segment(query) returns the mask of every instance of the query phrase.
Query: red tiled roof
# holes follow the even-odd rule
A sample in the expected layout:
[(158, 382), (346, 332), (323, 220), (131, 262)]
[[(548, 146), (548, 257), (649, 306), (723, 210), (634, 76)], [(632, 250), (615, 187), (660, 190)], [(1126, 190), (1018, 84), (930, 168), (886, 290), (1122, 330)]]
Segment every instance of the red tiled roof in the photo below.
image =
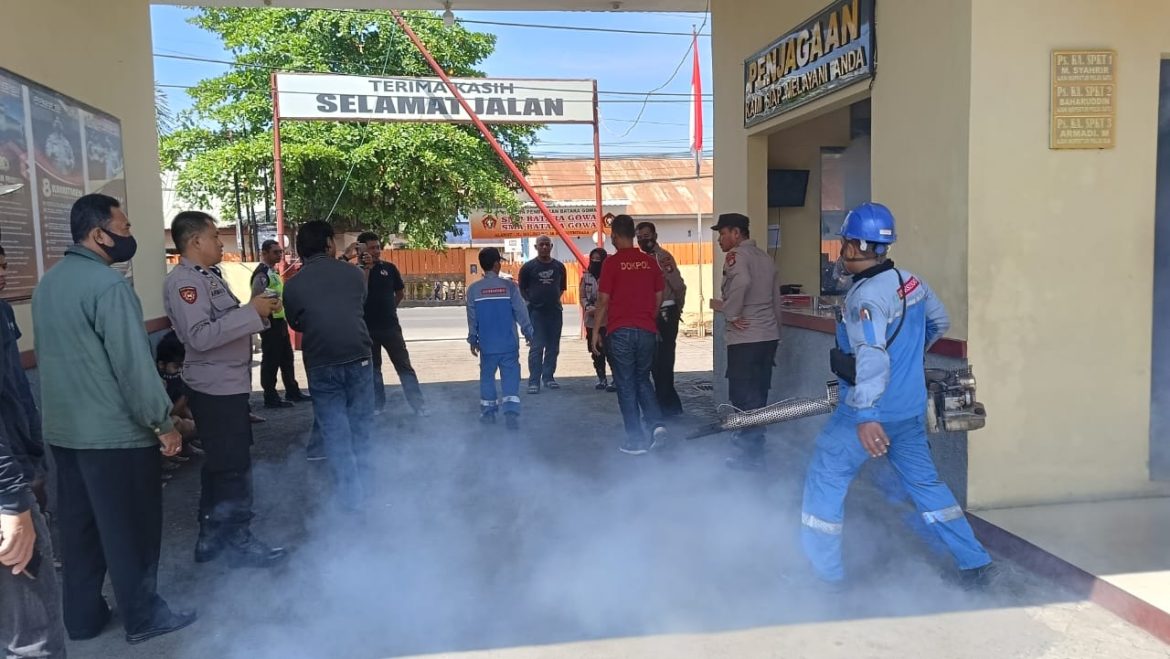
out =
[[(713, 164), (711, 159), (703, 159), (702, 176), (696, 183), (693, 158), (628, 158), (630, 159), (602, 159), (602, 188), (603, 200), (625, 200), (629, 202), (626, 213), (635, 216), (666, 216), (689, 215), (696, 213), (696, 188), (698, 188), (698, 201), (704, 214), (712, 214), (712, 182)], [(537, 159), (530, 165), (528, 180), (545, 201), (577, 201), (595, 199), (593, 159)]]

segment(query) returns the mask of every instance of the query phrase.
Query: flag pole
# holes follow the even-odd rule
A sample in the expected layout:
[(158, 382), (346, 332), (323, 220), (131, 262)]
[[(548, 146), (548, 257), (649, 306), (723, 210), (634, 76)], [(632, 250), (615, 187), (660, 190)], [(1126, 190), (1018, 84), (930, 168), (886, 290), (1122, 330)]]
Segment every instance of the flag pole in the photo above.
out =
[(697, 226), (696, 234), (698, 257), (699, 307), (699, 337), (705, 337), (705, 306), (703, 276), (703, 232), (701, 188), (701, 152), (696, 152), (696, 175), (695, 179), (696, 189), (696, 216)]
[(695, 160), (696, 235), (699, 293), (699, 323), (698, 334), (701, 338), (706, 336), (705, 325), (705, 301), (703, 279), (703, 239), (701, 166), (702, 162), (702, 102), (700, 61), (698, 51), (697, 28), (692, 25), (693, 44), (692, 91), (691, 124), (691, 144)]

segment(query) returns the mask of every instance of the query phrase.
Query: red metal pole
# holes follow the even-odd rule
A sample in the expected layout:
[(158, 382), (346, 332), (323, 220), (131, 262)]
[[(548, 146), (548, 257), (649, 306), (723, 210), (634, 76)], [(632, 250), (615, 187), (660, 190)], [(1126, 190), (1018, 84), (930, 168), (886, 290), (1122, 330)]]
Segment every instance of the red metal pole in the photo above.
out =
[(595, 191), (597, 210), (598, 234), (597, 242), (598, 246), (603, 248), (605, 243), (605, 233), (602, 188), (602, 175), (600, 155), (599, 120), (599, 107), (597, 82), (593, 81), (593, 135), (595, 182)]
[[(276, 214), (276, 239), (279, 247), (285, 249), (284, 238), (284, 209), (282, 164), (281, 153), (280, 115), (276, 73), (274, 71), (271, 75), (271, 87), (273, 103), (273, 116), (274, 120), (273, 135), (274, 179)], [(286, 268), (285, 259), (282, 258), (277, 271), (283, 275)]]
[(411, 40), (435, 73), (444, 83), (473, 123), (540, 210), (546, 219), (578, 260), (582, 268), (588, 268), (588, 261), (576, 246), (561, 224), (556, 219), (546, 205), (476, 113), (431, 54), (421, 40), (405, 21), (399, 10), (390, 9), (392, 16)]

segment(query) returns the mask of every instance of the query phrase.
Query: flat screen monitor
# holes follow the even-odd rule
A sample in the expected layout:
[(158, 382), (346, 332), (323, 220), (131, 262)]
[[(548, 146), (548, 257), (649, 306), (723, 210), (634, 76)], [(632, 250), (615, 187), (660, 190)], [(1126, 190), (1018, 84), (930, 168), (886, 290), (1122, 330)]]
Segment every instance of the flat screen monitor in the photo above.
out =
[(805, 203), (806, 192), (809, 174), (809, 170), (769, 169), (768, 174), (768, 182), (767, 195), (769, 208), (790, 207), (803, 207)]

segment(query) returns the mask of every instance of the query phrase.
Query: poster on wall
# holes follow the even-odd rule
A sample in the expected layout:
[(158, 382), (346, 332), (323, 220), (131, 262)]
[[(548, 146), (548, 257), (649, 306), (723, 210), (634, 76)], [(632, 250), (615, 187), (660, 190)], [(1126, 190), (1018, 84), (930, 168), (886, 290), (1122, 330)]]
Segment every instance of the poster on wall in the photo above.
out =
[(39, 201), (38, 205), (41, 234), (41, 253), (45, 271), (50, 268), (63, 257), (65, 250), (73, 244), (70, 228), (70, 212), (73, 203), (84, 194), (85, 183), (82, 159), (81, 124), (78, 108), (67, 106), (61, 98), (53, 93), (34, 88), (29, 90), (34, 161)]
[[(83, 111), (85, 145), (86, 153), (86, 193), (99, 193), (108, 195), (118, 200), (124, 212), (128, 213), (121, 130), (120, 124), (114, 117), (101, 113)], [(132, 276), (132, 262), (126, 262), (112, 266), (128, 277)]]
[[(7, 289), (0, 294), (5, 299), (27, 299), (41, 276), (64, 256), (65, 250), (73, 244), (70, 226), (70, 214), (73, 203), (85, 193), (98, 192), (117, 198), (125, 211), (127, 198), (121, 125), (117, 118), (6, 70), (0, 68), (0, 184), (24, 184), (21, 189), (0, 199), (0, 240), (8, 255)], [(116, 268), (128, 277), (132, 276), (131, 264), (119, 264)]]
[(25, 117), (23, 87), (18, 80), (0, 72), (0, 186), (19, 185), (23, 187), (0, 198), (0, 243), (5, 249), (8, 268), (6, 272), (7, 287), (0, 294), (5, 299), (29, 298), (38, 280), (37, 240), (33, 221), (33, 191), (28, 168), (27, 133)]

